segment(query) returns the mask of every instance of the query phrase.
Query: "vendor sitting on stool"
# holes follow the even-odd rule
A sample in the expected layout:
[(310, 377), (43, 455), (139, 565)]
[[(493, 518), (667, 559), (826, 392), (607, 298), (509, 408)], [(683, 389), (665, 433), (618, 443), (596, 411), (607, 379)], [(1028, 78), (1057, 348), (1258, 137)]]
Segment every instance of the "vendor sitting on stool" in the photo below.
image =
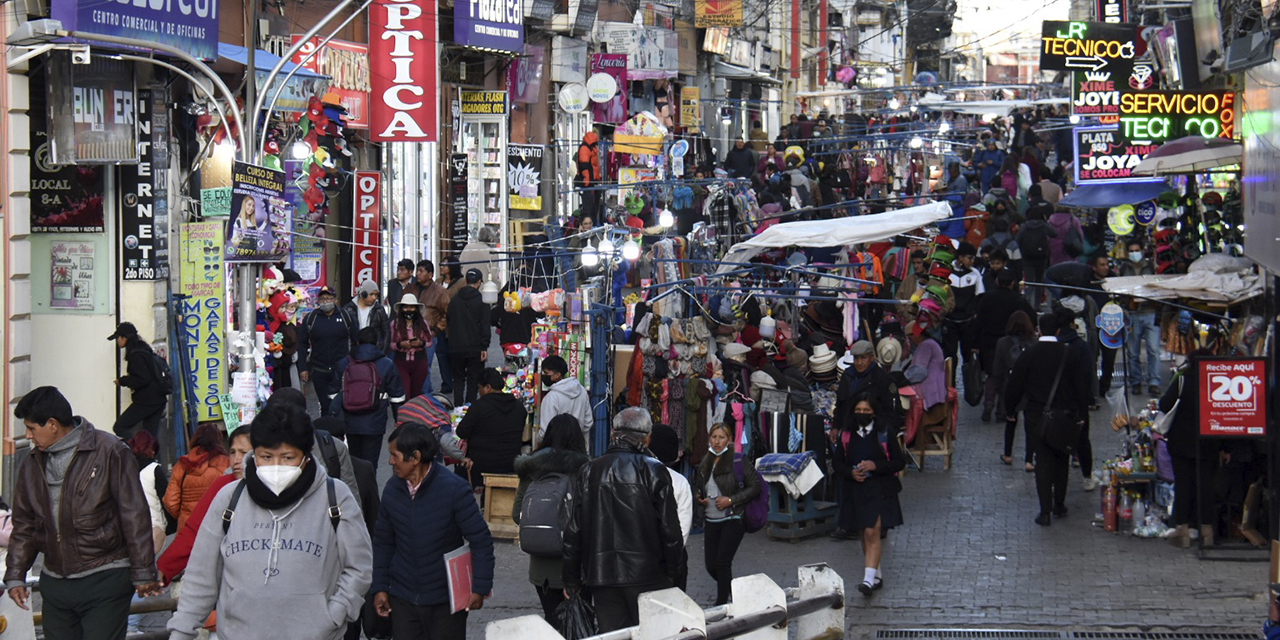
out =
[(921, 400), (925, 412), (919, 424), (923, 427), (941, 424), (946, 417), (947, 382), (944, 366), (944, 356), (936, 337), (931, 331), (923, 329), (913, 322), (908, 324), (907, 333), (913, 346), (911, 361), (904, 374)]

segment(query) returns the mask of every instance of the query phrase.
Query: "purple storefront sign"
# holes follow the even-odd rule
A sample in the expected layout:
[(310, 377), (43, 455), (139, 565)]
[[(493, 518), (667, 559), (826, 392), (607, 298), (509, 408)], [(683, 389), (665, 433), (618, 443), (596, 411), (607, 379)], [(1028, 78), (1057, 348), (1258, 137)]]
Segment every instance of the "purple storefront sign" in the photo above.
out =
[(455, 4), (454, 21), (454, 40), (458, 45), (518, 53), (524, 53), (523, 11), (521, 2), (509, 0), (502, 1), (488, 0), (457, 0)]
[(164, 44), (179, 48), (202, 60), (214, 60), (217, 55), (218, 29), (218, 0), (130, 0), (123, 2), (103, 2), (99, 0), (52, 0), (50, 14), (52, 18), (60, 20), (66, 30), (133, 39)]

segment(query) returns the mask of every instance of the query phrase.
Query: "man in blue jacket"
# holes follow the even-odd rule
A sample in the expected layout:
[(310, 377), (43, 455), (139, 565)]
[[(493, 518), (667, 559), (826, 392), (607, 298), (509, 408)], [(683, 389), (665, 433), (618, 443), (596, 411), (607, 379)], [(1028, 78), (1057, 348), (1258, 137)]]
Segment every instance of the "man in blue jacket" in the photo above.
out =
[[(455, 475), (436, 462), (439, 444), (426, 426), (409, 422), (394, 430), (387, 445), (394, 474), (384, 488), (373, 544), (373, 582), (374, 604), (378, 616), (391, 616), (394, 639), (464, 640), (468, 611), (480, 609), (493, 586), (495, 559), (493, 541), (466, 480)], [(443, 556), (461, 547), (465, 542), (471, 546), (471, 592), (464, 607), (456, 612), (450, 600), (449, 573)]]
[(347, 357), (356, 338), (358, 323), (344, 310), (337, 306), (337, 295), (331, 287), (322, 287), (317, 295), (317, 308), (307, 315), (298, 328), (298, 363), (302, 383), (312, 382), (319, 400), (322, 417), (332, 415), (331, 406), (333, 398), (339, 387), (340, 374), (335, 374), (334, 368), (340, 360)]
[(390, 406), (404, 403), (406, 395), (395, 365), (377, 346), (378, 332), (374, 327), (366, 327), (358, 332), (355, 354), (339, 361), (335, 368), (335, 373), (342, 386), (332, 402), (331, 413), (342, 416), (346, 425), (346, 438), (351, 455), (377, 465), (389, 415)]

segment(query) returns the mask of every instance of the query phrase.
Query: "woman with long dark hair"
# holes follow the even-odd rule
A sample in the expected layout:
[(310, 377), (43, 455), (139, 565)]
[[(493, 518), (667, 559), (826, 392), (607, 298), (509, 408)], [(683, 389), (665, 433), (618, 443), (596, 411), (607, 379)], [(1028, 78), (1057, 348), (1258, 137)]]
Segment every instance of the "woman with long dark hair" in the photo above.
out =
[(178, 530), (182, 529), (196, 506), (216, 479), (224, 474), (232, 464), (223, 437), (223, 429), (217, 423), (203, 423), (196, 430), (191, 442), (189, 453), (181, 457), (175, 465), (163, 500), (165, 508), (176, 520)]
[(394, 363), (406, 393), (406, 400), (410, 400), (424, 393), (424, 389), (430, 378), (430, 362), (427, 351), (433, 344), (432, 332), (425, 319), (425, 305), (417, 300), (416, 295), (409, 293), (403, 295), (400, 302), (395, 305), (395, 314), (391, 324), (390, 340)]
[[(585, 464), (590, 461), (587, 451), (587, 445), (578, 420), (570, 414), (560, 414), (550, 420), (538, 450), (515, 459), (514, 468), (520, 480), (512, 510), (512, 519), (519, 525), (525, 493), (531, 484), (551, 474), (562, 474), (571, 478)], [(534, 585), (543, 608), (545, 619), (554, 626), (559, 626), (554, 612), (559, 603), (564, 602), (562, 576), (563, 557), (529, 555), (529, 580)]]
[(732, 433), (725, 424), (716, 424), (709, 431), (709, 455), (704, 456), (698, 467), (694, 489), (697, 501), (705, 510), (704, 546), (706, 568), (717, 584), (717, 597), (714, 605), (728, 604), (733, 576), (732, 563), (745, 532), (742, 516), (747, 504), (758, 497), (763, 488), (750, 460), (745, 458), (737, 459), (732, 444)]
[(159, 425), (167, 404), (167, 397), (172, 389), (165, 390), (157, 359), (151, 347), (141, 339), (135, 326), (129, 322), (121, 322), (109, 339), (115, 341), (118, 348), (125, 351), (126, 374), (115, 381), (116, 386), (129, 388), (132, 392), (132, 402), (118, 417), (113, 427), (114, 434), (128, 441), (139, 426), (158, 440)]
[[(994, 388), (998, 390), (999, 400), (996, 406), (998, 411), (1003, 412), (1005, 407), (1005, 389), (1013, 364), (1025, 349), (1036, 341), (1036, 331), (1029, 316), (1023, 311), (1018, 311), (1011, 314), (1005, 328), (1005, 335), (997, 341), (991, 374), (994, 379)], [(1012, 465), (1012, 448), (1018, 419), (1017, 413), (1005, 414), (1004, 449), (1000, 459), (1004, 465)], [(1034, 472), (1034, 453), (1035, 449), (1032, 432), (1024, 423), (1025, 441), (1024, 463), (1026, 472)]]

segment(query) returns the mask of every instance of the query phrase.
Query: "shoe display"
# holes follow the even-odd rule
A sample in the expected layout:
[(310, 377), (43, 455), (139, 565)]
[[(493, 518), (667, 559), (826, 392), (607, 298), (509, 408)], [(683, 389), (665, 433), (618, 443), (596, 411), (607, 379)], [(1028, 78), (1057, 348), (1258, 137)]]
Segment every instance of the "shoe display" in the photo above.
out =
[(1053, 517), (1058, 518), (1065, 518), (1068, 514), (1068, 509), (1063, 505), (1058, 505), (1053, 509), (1052, 513)]
[(1097, 489), (1100, 483), (1095, 479), (1090, 477), (1084, 479), (1082, 483), (1082, 487), (1083, 491), (1087, 492), (1091, 492)]
[(1045, 513), (1041, 513), (1035, 518), (1034, 522), (1038, 525), (1045, 526), (1049, 526), (1051, 523), (1051, 519), (1049, 514)]

